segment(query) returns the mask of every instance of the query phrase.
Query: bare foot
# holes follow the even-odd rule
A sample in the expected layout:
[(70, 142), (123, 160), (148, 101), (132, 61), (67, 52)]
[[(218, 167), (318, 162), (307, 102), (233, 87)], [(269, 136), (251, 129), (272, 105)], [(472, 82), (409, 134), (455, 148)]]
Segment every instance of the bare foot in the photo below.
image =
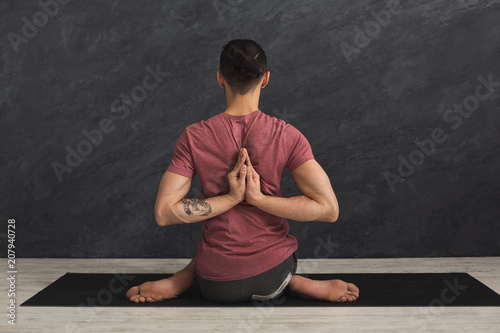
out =
[(172, 277), (155, 281), (149, 281), (137, 286), (132, 287), (127, 291), (126, 296), (131, 301), (136, 303), (143, 302), (157, 302), (177, 297), (186, 290), (193, 284), (195, 279), (194, 272), (188, 270), (184, 270), (174, 274)]
[(301, 297), (309, 300), (314, 299), (332, 302), (351, 302), (356, 300), (359, 296), (359, 289), (354, 284), (345, 282), (337, 279), (331, 280), (313, 280), (297, 275), (293, 275), (292, 279), (289, 284), (288, 289), (291, 295), (295, 297)]

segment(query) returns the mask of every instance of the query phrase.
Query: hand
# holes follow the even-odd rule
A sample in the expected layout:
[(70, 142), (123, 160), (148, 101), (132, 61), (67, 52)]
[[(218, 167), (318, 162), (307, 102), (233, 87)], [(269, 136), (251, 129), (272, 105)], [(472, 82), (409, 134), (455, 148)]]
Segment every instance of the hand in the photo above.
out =
[(247, 152), (246, 161), (247, 167), (246, 176), (247, 180), (245, 196), (246, 201), (250, 204), (257, 206), (258, 202), (266, 196), (261, 192), (260, 176), (253, 167), (251, 163), (250, 159)]
[(245, 185), (246, 175), (246, 167), (244, 164), (248, 154), (246, 148), (241, 148), (238, 157), (238, 159), (234, 168), (228, 175), (229, 186), (230, 188), (228, 195), (238, 204), (245, 199), (246, 183)]

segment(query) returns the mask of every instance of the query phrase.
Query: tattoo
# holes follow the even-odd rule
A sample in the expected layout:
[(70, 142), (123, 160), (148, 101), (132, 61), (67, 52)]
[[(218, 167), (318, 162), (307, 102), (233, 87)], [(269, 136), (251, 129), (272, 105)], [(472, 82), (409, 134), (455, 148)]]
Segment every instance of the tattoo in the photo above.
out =
[(182, 199), (181, 201), (183, 204), (184, 211), (185, 211), (187, 215), (191, 215), (194, 213), (199, 212), (195, 215), (203, 216), (206, 216), (212, 212), (212, 209), (209, 203), (204, 200), (200, 199)]

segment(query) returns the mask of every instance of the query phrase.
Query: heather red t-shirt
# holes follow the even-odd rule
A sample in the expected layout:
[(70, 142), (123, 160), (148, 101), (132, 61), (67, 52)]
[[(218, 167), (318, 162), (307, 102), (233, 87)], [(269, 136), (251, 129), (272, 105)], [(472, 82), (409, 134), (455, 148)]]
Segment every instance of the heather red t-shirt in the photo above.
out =
[[(228, 193), (229, 187), (227, 175), (234, 168), (240, 148), (246, 148), (254, 168), (260, 176), (261, 190), (266, 195), (281, 196), (280, 189), (282, 174), (286, 167), (290, 172), (308, 160), (314, 158), (309, 142), (299, 130), (279, 119), (256, 110), (250, 114), (241, 116), (230, 115), (223, 112), (205, 120), (199, 121), (186, 127), (176, 143), (173, 158), (167, 170), (188, 177), (193, 177), (198, 174), (201, 186), (201, 199), (217, 196)], [(216, 281), (229, 281), (243, 279), (257, 275), (277, 266), (298, 249), (297, 239), (289, 234), (289, 225), (286, 219), (269, 214), (243, 201), (231, 209), (217, 216), (203, 221), (202, 236), (197, 251), (196, 269), (199, 276), (204, 279)]]

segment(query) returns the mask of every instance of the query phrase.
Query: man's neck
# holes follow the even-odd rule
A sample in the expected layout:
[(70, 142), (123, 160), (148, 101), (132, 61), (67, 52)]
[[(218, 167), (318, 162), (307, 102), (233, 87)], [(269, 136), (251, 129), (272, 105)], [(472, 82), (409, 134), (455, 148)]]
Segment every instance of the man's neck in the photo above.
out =
[(259, 103), (260, 91), (257, 87), (253, 92), (250, 92), (244, 95), (230, 94), (226, 93), (226, 98), (227, 106), (224, 112), (225, 113), (238, 116), (246, 115), (251, 113), (259, 109), (258, 105)]

